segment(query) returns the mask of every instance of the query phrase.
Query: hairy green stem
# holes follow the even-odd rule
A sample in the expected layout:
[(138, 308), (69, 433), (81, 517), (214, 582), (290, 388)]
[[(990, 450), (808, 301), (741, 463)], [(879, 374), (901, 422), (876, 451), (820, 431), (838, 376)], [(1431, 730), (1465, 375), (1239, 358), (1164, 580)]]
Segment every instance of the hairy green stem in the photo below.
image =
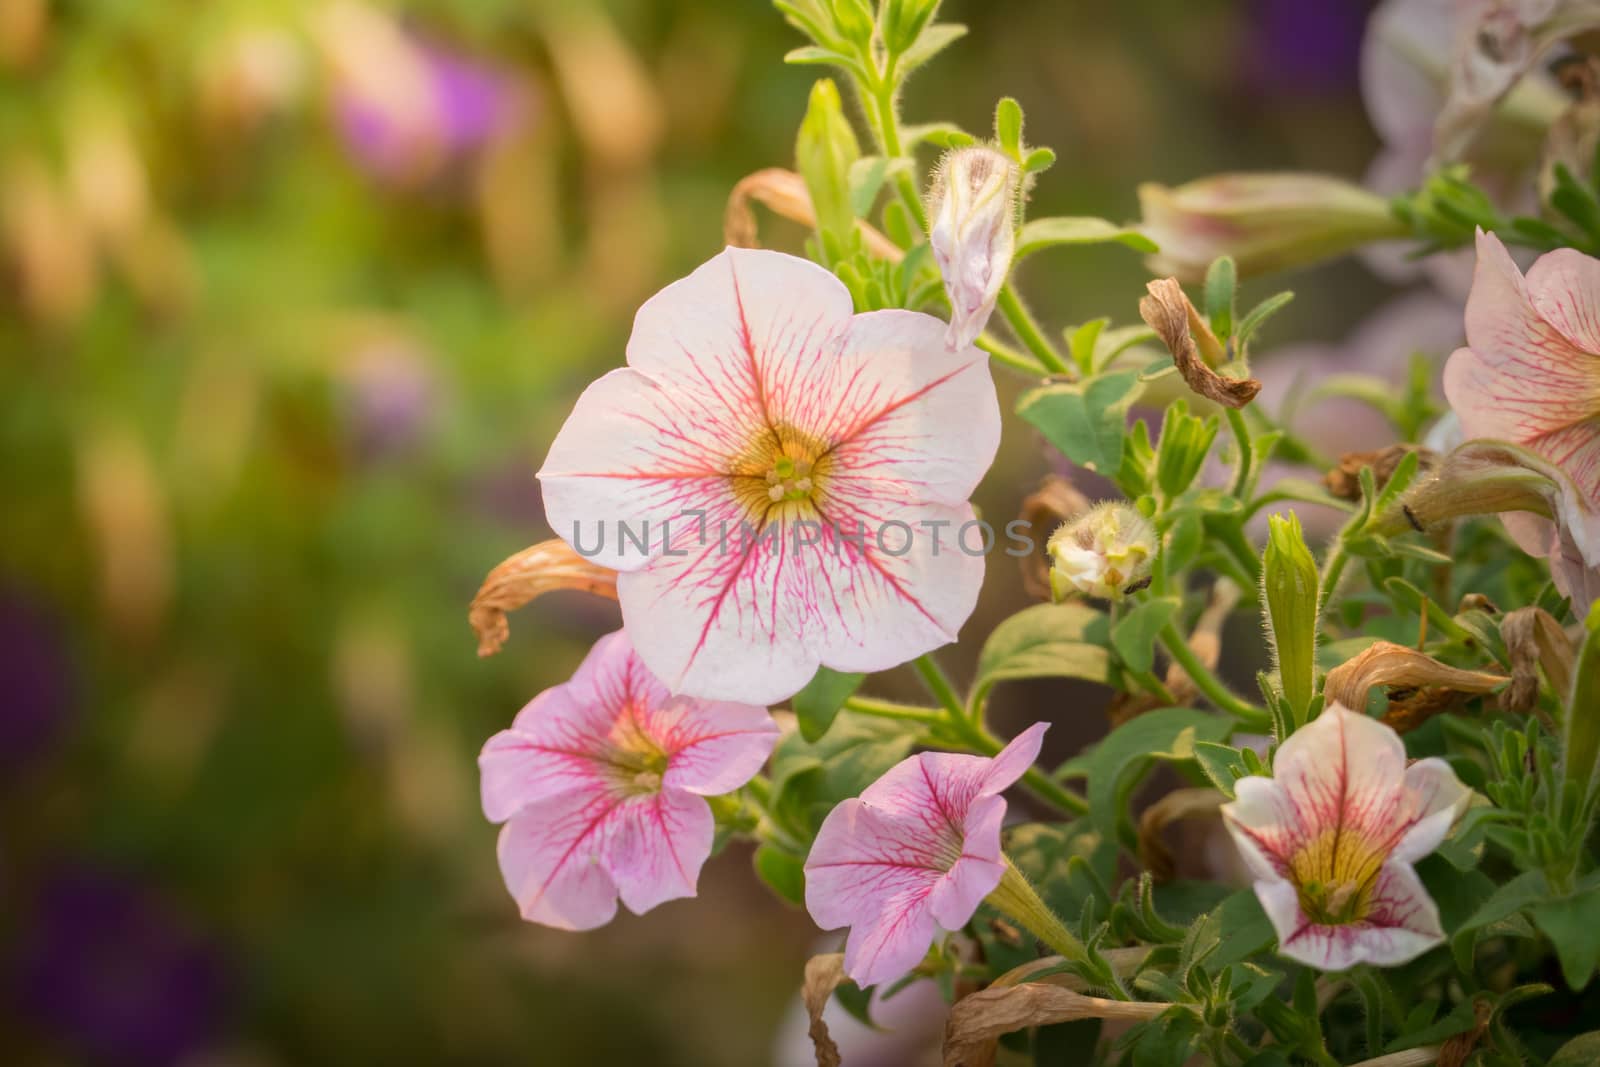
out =
[(1232, 693), (1211, 670), (1200, 661), (1173, 624), (1168, 623), (1160, 633), (1160, 641), (1167, 652), (1207, 698), (1220, 709), (1230, 713), (1252, 728), (1264, 728), (1271, 722), (1266, 710), (1248, 703)]

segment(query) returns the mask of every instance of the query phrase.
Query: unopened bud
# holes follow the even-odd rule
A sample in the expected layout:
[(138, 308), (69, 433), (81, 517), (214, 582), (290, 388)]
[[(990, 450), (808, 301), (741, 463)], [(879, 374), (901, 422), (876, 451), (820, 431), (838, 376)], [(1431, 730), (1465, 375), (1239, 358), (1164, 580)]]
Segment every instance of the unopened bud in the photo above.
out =
[(1297, 515), (1291, 513), (1286, 516), (1274, 515), (1269, 518), (1269, 535), (1263, 561), (1263, 596), (1266, 603), (1270, 634), (1284, 696), (1296, 725), (1304, 724), (1314, 692), (1315, 676), (1315, 650), (1320, 612), (1320, 577), (1317, 563), (1306, 544)]
[(1016, 214), (1020, 169), (1009, 156), (988, 147), (976, 146), (955, 149), (944, 156), (934, 177), (929, 204), (931, 223), (930, 241), (952, 309), (946, 345), (953, 350), (971, 344), (985, 327), (1008, 273), (1015, 247)]
[(1148, 577), (1159, 543), (1153, 527), (1139, 512), (1124, 504), (1109, 503), (1100, 505), (1079, 519), (1060, 528), (1050, 539), (1047, 546), (1051, 561), (1050, 583), (1053, 597), (1059, 601), (1075, 590), (1088, 596), (1117, 601)]
[(860, 155), (858, 144), (844, 111), (838, 88), (831, 79), (822, 79), (815, 83), (798, 135), (796, 149), (797, 164), (814, 207), (818, 230), (843, 237), (849, 233), (855, 223), (849, 193), (849, 171)]
[(1161, 247), (1149, 264), (1154, 273), (1174, 275), (1183, 282), (1202, 282), (1211, 263), (1220, 256), (1231, 256), (1241, 276), (1251, 276), (1302, 265), (1339, 255), (1373, 241), (1406, 236), (1407, 229), (1385, 199), (1351, 183), (1330, 176), (1287, 172), (1279, 173), (1231, 173), (1205, 178), (1174, 188), (1146, 182), (1138, 189), (1145, 233)]

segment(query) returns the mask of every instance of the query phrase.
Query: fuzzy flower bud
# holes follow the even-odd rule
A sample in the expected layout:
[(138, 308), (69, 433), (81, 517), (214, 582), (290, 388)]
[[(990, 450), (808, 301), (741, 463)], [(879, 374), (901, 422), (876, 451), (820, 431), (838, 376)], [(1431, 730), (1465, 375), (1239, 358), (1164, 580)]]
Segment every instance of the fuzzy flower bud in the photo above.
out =
[(973, 146), (947, 152), (935, 174), (929, 200), (930, 241), (952, 309), (946, 344), (952, 350), (971, 344), (983, 330), (1007, 276), (1016, 245), (1016, 211), (1021, 168), (1006, 155), (989, 147)]
[(1152, 526), (1139, 512), (1124, 504), (1107, 503), (1097, 507), (1075, 521), (1060, 527), (1046, 545), (1052, 564), (1050, 575), (1052, 596), (1059, 601), (1074, 590), (1092, 597), (1117, 600), (1148, 576), (1159, 542)]
[(1304, 540), (1298, 517), (1292, 513), (1286, 516), (1269, 517), (1269, 537), (1263, 560), (1263, 595), (1270, 624), (1270, 632), (1284, 695), (1298, 726), (1305, 720), (1314, 691), (1316, 638), (1320, 607), (1320, 582), (1318, 566)]
[(1145, 233), (1162, 248), (1149, 262), (1154, 273), (1175, 275), (1182, 282), (1200, 282), (1214, 259), (1231, 255), (1241, 276), (1251, 276), (1307, 264), (1347, 252), (1373, 241), (1404, 236), (1407, 230), (1384, 198), (1336, 177), (1301, 173), (1234, 173), (1211, 176), (1172, 189), (1152, 182), (1138, 189)]

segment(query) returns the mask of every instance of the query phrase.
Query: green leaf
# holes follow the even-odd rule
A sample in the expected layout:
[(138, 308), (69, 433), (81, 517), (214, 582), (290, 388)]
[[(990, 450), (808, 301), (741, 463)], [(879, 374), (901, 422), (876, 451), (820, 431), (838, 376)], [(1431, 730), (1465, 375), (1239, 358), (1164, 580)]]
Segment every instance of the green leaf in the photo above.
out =
[(1542, 901), (1530, 906), (1529, 911), (1534, 925), (1550, 939), (1561, 965), (1564, 981), (1571, 990), (1580, 991), (1589, 983), (1600, 960), (1600, 886), (1595, 886), (1566, 897)]
[(1220, 742), (1227, 738), (1232, 728), (1231, 721), (1212, 714), (1184, 708), (1170, 708), (1149, 712), (1119, 726), (1094, 748), (1087, 761), (1089, 801), (1091, 816), (1106, 837), (1114, 837), (1126, 809), (1125, 799), (1137, 775), (1151, 760), (1178, 761), (1194, 759), (1194, 745), (1200, 741)]
[(1237, 285), (1237, 271), (1233, 259), (1228, 256), (1221, 256), (1212, 262), (1206, 273), (1204, 295), (1207, 316), (1216, 335), (1224, 341), (1230, 337), (1233, 327), (1235, 300)]
[(787, 735), (778, 745), (772, 757), (771, 804), (813, 833), (831, 808), (842, 800), (856, 795), (909, 753), (921, 734), (915, 724), (857, 717), (838, 721), (823, 739), (815, 743), (806, 742), (798, 732)]
[(1265, 321), (1282, 309), (1294, 299), (1294, 292), (1284, 291), (1264, 300), (1244, 316), (1240, 322), (1236, 333), (1237, 347), (1242, 348)]
[(870, 212), (879, 192), (888, 178), (898, 171), (907, 169), (911, 162), (905, 158), (893, 159), (883, 156), (873, 155), (860, 158), (850, 166), (848, 176), (850, 206), (855, 216), (865, 218)]
[(1239, 778), (1246, 776), (1239, 750), (1227, 745), (1211, 742), (1196, 742), (1194, 746), (1194, 757), (1201, 770), (1217, 789), (1230, 799), (1235, 795), (1235, 785)]
[(1462, 970), (1470, 972), (1474, 948), (1483, 932), (1492, 928), (1497, 928), (1532, 905), (1549, 898), (1549, 886), (1543, 871), (1527, 871), (1497, 889), (1452, 935), (1451, 944), (1453, 954)]
[(1021, 163), (1024, 174), (1034, 174), (1041, 173), (1053, 166), (1057, 158), (1056, 153), (1048, 148), (1038, 148), (1030, 151)]
[(1019, 398), (1017, 414), (1041, 431), (1049, 442), (1073, 462), (1108, 477), (1116, 475), (1121, 462), (1126, 412), (1142, 391), (1137, 371), (1130, 370), (1100, 376), (1080, 382), (1050, 384), (1030, 391)]
[(1600, 1029), (1579, 1036), (1562, 1045), (1548, 1061), (1545, 1067), (1591, 1067), (1600, 1061)]
[(1105, 219), (1094, 217), (1046, 217), (1028, 221), (1022, 228), (1018, 236), (1012, 261), (1019, 262), (1034, 253), (1050, 246), (1119, 243), (1140, 252), (1153, 253), (1159, 250), (1155, 242), (1134, 226), (1119, 226)]
[(753, 855), (753, 863), (757, 876), (782, 899), (796, 906), (804, 907), (804, 880), (803, 859), (768, 843), (762, 843)]
[(1120, 658), (1130, 669), (1141, 673), (1150, 671), (1154, 664), (1154, 652), (1157, 636), (1170, 620), (1182, 604), (1177, 598), (1158, 598), (1148, 600), (1132, 609), (1116, 624), (1111, 633), (1111, 643)]
[(1563, 744), (1562, 767), (1566, 779), (1578, 785), (1581, 798), (1586, 801), (1594, 790), (1600, 756), (1600, 715), (1593, 714), (1593, 710), (1600, 707), (1600, 601), (1591, 608), (1585, 624), (1586, 633), (1578, 655), (1572, 691), (1566, 702), (1569, 712), (1566, 716)]
[(967, 33), (967, 27), (961, 24), (945, 23), (928, 26), (919, 37), (916, 43), (902, 54), (896, 66), (896, 75), (901, 78), (928, 62), (940, 52)]
[(1021, 155), (1023, 114), (1018, 101), (1011, 97), (1004, 97), (998, 103), (995, 115), (995, 127), (996, 139), (1002, 151), (1016, 160), (1020, 161)]
[(793, 65), (827, 65), (836, 66), (861, 76), (865, 75), (864, 69), (852, 56), (820, 46), (803, 46), (790, 50), (784, 57), (784, 62)]
[(792, 699), (791, 704), (796, 716), (800, 733), (807, 742), (815, 742), (825, 735), (843, 704), (859, 687), (864, 679), (864, 674), (837, 672), (822, 666), (813, 677)]
[(1194, 924), (1183, 948), (1184, 967), (1198, 961), (1209, 973), (1216, 973), (1228, 966), (1241, 962), (1271, 945), (1277, 936), (1252, 889), (1243, 889), (1235, 892)]
[(1110, 685), (1116, 675), (1107, 646), (1109, 642), (1109, 622), (1104, 614), (1079, 602), (1034, 605), (1005, 620), (991, 634), (980, 653), (970, 702), (972, 707), (979, 707), (995, 683), (1006, 680), (1046, 677), (1074, 677)]

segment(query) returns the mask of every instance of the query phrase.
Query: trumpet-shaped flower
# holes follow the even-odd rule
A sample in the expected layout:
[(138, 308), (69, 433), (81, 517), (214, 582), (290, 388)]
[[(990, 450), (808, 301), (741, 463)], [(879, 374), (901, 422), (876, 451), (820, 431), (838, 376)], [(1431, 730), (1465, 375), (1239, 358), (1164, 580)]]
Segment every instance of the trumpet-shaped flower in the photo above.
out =
[(646, 669), (621, 631), (600, 639), (569, 682), (542, 692), (519, 713), (511, 728), (492, 736), (480, 755), (482, 804), (489, 820), (503, 823), (498, 850), (502, 874), (526, 921), (580, 931), (604, 925), (616, 914), (618, 896), (631, 911), (640, 914), (666, 901), (694, 894), (699, 870), (711, 852), (715, 823), (706, 797), (727, 793), (743, 785), (761, 768), (777, 740), (778, 728), (764, 708), (675, 697)]
[(1600, 583), (1595, 574), (1600, 562), (1600, 438), (1600, 261), (1566, 248), (1539, 257), (1524, 278), (1496, 236), (1480, 233), (1477, 240), (1478, 263), (1466, 311), (1467, 347), (1455, 351), (1444, 370), (1444, 390), (1468, 440), (1487, 438), (1518, 444), (1556, 467), (1561, 491), (1552, 520), (1522, 512), (1506, 514), (1502, 521), (1521, 547), (1532, 554), (1549, 557), (1557, 587), (1584, 611)]
[(850, 926), (845, 952), (845, 972), (861, 986), (895, 980), (909, 973), (921, 961), (940, 930), (956, 930), (969, 921), (982, 900), (999, 885), (1007, 867), (1000, 847), (1000, 828), (1007, 805), (1000, 793), (1023, 776), (1038, 754), (1046, 724), (1038, 723), (1022, 733), (993, 758), (945, 753), (920, 753), (897, 764), (856, 798), (841, 802), (825, 819), (805, 864), (807, 909), (825, 930)]
[(1235, 800), (1221, 808), (1225, 824), (1256, 880), (1255, 892), (1278, 935), (1280, 952), (1293, 960), (1328, 971), (1344, 970), (1361, 962), (1390, 967), (1413, 959), (1444, 939), (1437, 909), (1411, 866), (1438, 846), (1467, 805), (1471, 794), (1444, 761), (1432, 757), (1407, 765), (1403, 743), (1391, 727), (1333, 703), (1314, 721), (1292, 734), (1276, 752), (1272, 778), (1252, 776), (1238, 780)]
[(968, 500), (999, 445), (999, 411), (985, 355), (973, 348), (945, 349), (943, 322), (901, 309), (855, 315), (844, 284), (815, 264), (776, 252), (730, 248), (648, 301), (638, 314), (627, 351), (629, 365), (591, 384), (554, 442), (540, 475), (547, 513), (556, 531), (591, 561), (620, 572), (616, 589), (627, 628), (642, 659), (675, 693), (767, 704), (793, 695), (821, 666), (868, 673), (892, 667), (950, 641), (975, 606), (984, 568)]

